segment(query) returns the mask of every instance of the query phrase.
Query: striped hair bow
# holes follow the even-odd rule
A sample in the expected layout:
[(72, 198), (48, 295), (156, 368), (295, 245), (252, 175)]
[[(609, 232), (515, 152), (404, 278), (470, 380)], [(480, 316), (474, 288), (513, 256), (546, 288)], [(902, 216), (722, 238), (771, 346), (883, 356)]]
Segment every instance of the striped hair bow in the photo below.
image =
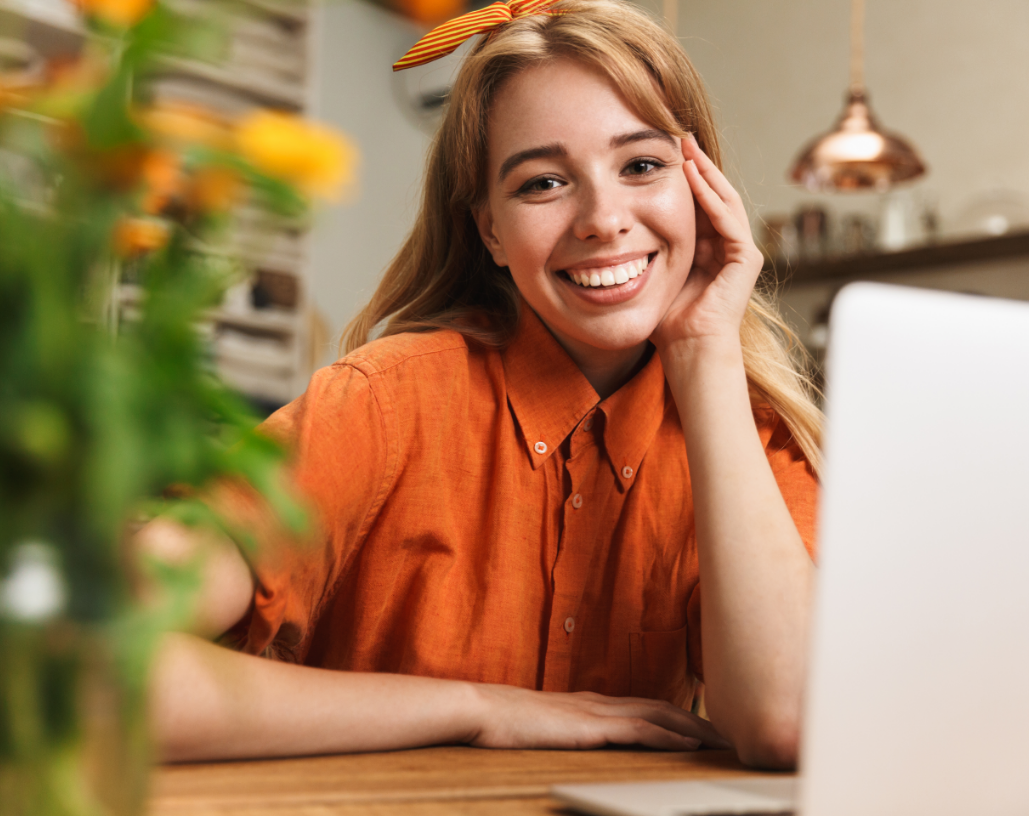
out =
[(496, 28), (514, 19), (534, 14), (554, 14), (546, 9), (558, 0), (511, 0), (510, 3), (496, 2), (484, 8), (462, 15), (435, 28), (419, 40), (393, 67), (394, 72), (430, 62), (449, 54), (470, 37)]

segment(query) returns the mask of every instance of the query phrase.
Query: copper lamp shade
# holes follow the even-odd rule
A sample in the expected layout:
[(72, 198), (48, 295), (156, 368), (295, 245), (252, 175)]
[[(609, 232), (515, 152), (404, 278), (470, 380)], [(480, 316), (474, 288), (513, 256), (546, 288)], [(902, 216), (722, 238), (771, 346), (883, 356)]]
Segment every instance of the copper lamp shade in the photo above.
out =
[(789, 174), (791, 180), (813, 191), (846, 191), (868, 189), (884, 191), (897, 183), (915, 178), (925, 173), (926, 167), (913, 147), (901, 137), (881, 130), (869, 107), (864, 85), (863, 42), (864, 0), (852, 0), (851, 53), (851, 81), (845, 109), (832, 131), (817, 138), (804, 148)]
[(881, 130), (868, 105), (866, 93), (861, 89), (851, 89), (845, 109), (832, 131), (817, 138), (803, 149), (790, 174), (791, 179), (813, 191), (837, 190), (842, 191), (865, 189), (885, 190), (899, 182), (915, 178), (923, 174), (926, 168), (914, 148), (903, 138)]

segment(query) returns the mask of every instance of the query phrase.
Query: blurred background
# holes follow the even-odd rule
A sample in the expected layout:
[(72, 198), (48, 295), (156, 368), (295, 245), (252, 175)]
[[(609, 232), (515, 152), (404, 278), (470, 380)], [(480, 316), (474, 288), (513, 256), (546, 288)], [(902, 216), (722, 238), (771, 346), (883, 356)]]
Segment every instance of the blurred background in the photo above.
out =
[[(945, 0), (865, 1), (861, 56), (869, 102), (883, 129), (902, 136), (924, 165), (925, 173), (906, 182), (854, 191), (813, 191), (787, 178), (806, 145), (834, 127), (852, 80), (852, 0), (639, 0), (653, 15), (667, 19), (708, 85), (724, 140), (727, 171), (748, 202), (754, 234), (768, 257), (768, 275), (780, 283), (787, 317), (816, 356), (822, 352), (828, 305), (841, 284), (854, 279), (871, 279), (1029, 300), (1029, 91), (1024, 78), (1029, 75), (1029, 5), (1022, 0), (996, 0), (984, 5)], [(312, 114), (349, 134), (361, 153), (357, 182), (342, 205), (320, 213), (311, 229), (248, 232), (244, 217), (235, 240), (249, 264), (250, 277), (233, 288), (213, 317), (213, 349), (221, 373), (267, 411), (301, 394), (313, 369), (335, 359), (339, 333), (368, 297), (413, 222), (420, 194), (423, 163), (458, 56), (394, 75), (389, 67), (436, 21), (466, 9), (452, 0), (333, 0), (323, 3), (247, 0), (235, 25), (229, 63), (218, 66), (170, 58), (156, 91), (158, 99), (202, 104), (235, 116), (256, 105)], [(65, 0), (0, 0), (0, 60), (6, 70), (74, 51), (82, 45), (76, 17)], [(118, 308), (132, 310), (132, 285), (124, 283)]]
[[(848, 280), (871, 279), (1029, 300), (1029, 89), (1024, 78), (1029, 75), (1029, 5), (1021, 0), (997, 0), (980, 5), (948, 0), (866, 0), (864, 11), (864, 76), (872, 109), (885, 130), (902, 135), (924, 161), (925, 174), (884, 191), (811, 192), (786, 177), (807, 143), (831, 129), (841, 112), (850, 79), (852, 4), (847, 0), (676, 0), (639, 0), (654, 16), (667, 17), (706, 83), (718, 115), (729, 176), (747, 199), (755, 237), (768, 255), (769, 273), (781, 283), (785, 314), (817, 357), (822, 354), (828, 306), (835, 292)], [(316, 64), (318, 114), (354, 135), (363, 151), (359, 199), (350, 207), (325, 214), (312, 242), (312, 284), (333, 337), (371, 294), (378, 275), (411, 225), (417, 206), (423, 155), (431, 137), (434, 102), (456, 60), (392, 75), (388, 69), (424, 29), (373, 4), (352, 1), (326, 5), (321, 11)]]

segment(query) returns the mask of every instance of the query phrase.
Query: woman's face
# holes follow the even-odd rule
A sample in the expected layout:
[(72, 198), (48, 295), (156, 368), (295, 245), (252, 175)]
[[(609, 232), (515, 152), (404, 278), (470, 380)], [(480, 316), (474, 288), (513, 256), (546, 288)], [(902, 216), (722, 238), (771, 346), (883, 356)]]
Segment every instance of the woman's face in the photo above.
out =
[(489, 124), (488, 205), (476, 214), (480, 232), (497, 265), (508, 267), (521, 294), (580, 366), (601, 365), (603, 360), (628, 351), (640, 353), (683, 285), (691, 267), (695, 240), (694, 203), (684, 172), (680, 140), (655, 129), (632, 112), (615, 86), (603, 75), (571, 59), (558, 59), (517, 73), (499, 90)]

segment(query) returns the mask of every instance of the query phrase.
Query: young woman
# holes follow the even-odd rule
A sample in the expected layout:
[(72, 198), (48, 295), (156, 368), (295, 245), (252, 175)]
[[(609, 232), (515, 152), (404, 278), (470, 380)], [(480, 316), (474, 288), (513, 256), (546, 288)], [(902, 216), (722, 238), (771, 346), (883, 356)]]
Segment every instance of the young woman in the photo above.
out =
[[(313, 545), (291, 544), (271, 535), (248, 564), (232, 544), (213, 542), (197, 631), (233, 643), (234, 651), (186, 634), (171, 638), (158, 667), (153, 700), (164, 755), (171, 760), (375, 750), (451, 742), (498, 747), (592, 748), (616, 742), (679, 750), (730, 743), (751, 764), (788, 768), (796, 762), (810, 591), (820, 415), (786, 349), (784, 327), (754, 288), (762, 263), (740, 198), (718, 169), (718, 143), (701, 82), (675, 40), (640, 12), (612, 0), (562, 0), (519, 13), (481, 38), (465, 61), (429, 160), (423, 205), (416, 227), (346, 336), (347, 356), (315, 375), (305, 395), (270, 418), (265, 428), (291, 446), (297, 482), (316, 505), (320, 528)], [(146, 536), (154, 551), (194, 546), (176, 529), (158, 524)], [(688, 711), (702, 677), (709, 723)], [(384, 323), (381, 339), (368, 343), (372, 328)]]

